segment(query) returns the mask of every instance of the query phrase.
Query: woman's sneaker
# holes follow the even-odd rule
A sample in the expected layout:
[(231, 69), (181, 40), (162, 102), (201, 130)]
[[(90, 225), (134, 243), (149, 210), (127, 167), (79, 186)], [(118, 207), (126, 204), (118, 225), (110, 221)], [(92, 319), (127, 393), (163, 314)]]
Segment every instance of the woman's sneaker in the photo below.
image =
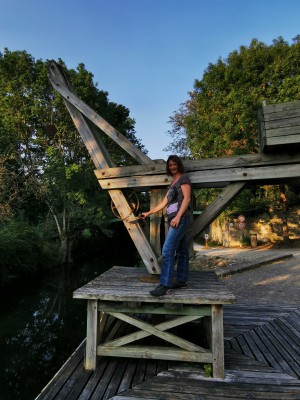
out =
[(161, 296), (169, 294), (171, 294), (171, 291), (169, 287), (161, 285), (158, 285), (154, 290), (150, 291), (150, 294), (153, 296)]
[(183, 288), (187, 288), (187, 283), (182, 281), (177, 281), (173, 283), (172, 288), (174, 289)]

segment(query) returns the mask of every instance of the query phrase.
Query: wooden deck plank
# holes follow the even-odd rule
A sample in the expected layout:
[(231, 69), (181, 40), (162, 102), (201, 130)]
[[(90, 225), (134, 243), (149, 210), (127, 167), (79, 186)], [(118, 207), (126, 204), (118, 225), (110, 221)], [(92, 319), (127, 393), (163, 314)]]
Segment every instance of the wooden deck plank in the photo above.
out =
[[(266, 305), (259, 305), (247, 304), (243, 303), (238, 305), (224, 305), (224, 335), (225, 339), (230, 339), (250, 330), (255, 329), (259, 325), (264, 324), (271, 320), (282, 316), (295, 310), (297, 308), (294, 306), (290, 306), (274, 305), (270, 306)], [(297, 333), (300, 335), (300, 332)]]
[(272, 366), (277, 369), (282, 370), (286, 373), (290, 374), (295, 376), (287, 361), (283, 358), (281, 356), (273, 342), (270, 339), (266, 333), (264, 327), (257, 327), (256, 331), (258, 334), (261, 341), (263, 342), (267, 349), (268, 353), (268, 360), (271, 366)]
[(250, 357), (253, 357), (253, 353), (250, 346), (248, 344), (243, 335), (242, 335), (237, 338), (237, 341), (243, 353), (244, 354)]
[(116, 359), (112, 359), (108, 364), (108, 365), (99, 383), (96, 387), (95, 390), (90, 398), (92, 400), (104, 399), (104, 395), (109, 384), (110, 383), (118, 364), (118, 360)]
[[(113, 397), (113, 400), (137, 400), (141, 399), (156, 400), (162, 400), (161, 393), (160, 391), (156, 392), (152, 391), (150, 395), (142, 393), (142, 395), (138, 393), (138, 397), (133, 393), (126, 396), (122, 395)], [(241, 400), (242, 398), (251, 400), (253, 399), (260, 400), (258, 399), (266, 400), (270, 400), (269, 394), (265, 395), (268, 397), (250, 397), (248, 392), (248, 398), (246, 392), (243, 397), (233, 397), (230, 393), (230, 397), (218, 395), (218, 400), (231, 400), (234, 398), (237, 400)], [(214, 395), (188, 394), (188, 400), (216, 400), (216, 396)], [(187, 400), (187, 394), (183, 394), (165, 393), (164, 394), (163, 400)], [(272, 397), (272, 400), (283, 400), (281, 392), (276, 396)], [(293, 394), (283, 398), (285, 400), (297, 400)]]
[[(266, 399), (270, 400), (270, 398), (279, 400), (286, 399), (296, 399), (300, 392), (300, 386), (298, 381), (289, 377), (286, 381), (284, 374), (280, 374), (276, 379), (276, 383), (270, 384), (270, 378), (277, 374), (265, 374), (264, 378), (260, 378), (261, 372), (254, 373), (249, 377), (249, 371), (245, 374), (235, 372), (235, 376), (231, 376), (231, 381), (223, 381), (206, 378), (207, 379), (195, 378), (192, 374), (173, 371), (167, 371), (167, 372), (138, 385), (121, 395), (113, 397), (114, 400), (122, 398), (139, 399), (143, 398), (152, 399), (189, 399), (196, 395), (198, 399), (204, 398), (219, 399), (235, 398), (238, 399), (249, 399), (250, 393), (253, 399)], [(246, 382), (248, 376), (252, 383)]]
[(100, 365), (98, 365), (97, 369), (93, 372), (89, 380), (81, 393), (78, 397), (78, 400), (86, 400), (91, 399), (91, 397), (95, 389), (101, 380), (102, 377), (109, 363), (110, 359), (108, 358), (106, 361), (102, 358)]
[(36, 400), (50, 400), (54, 399), (63, 387), (67, 380), (74, 372), (78, 366), (82, 367), (83, 363), (83, 354), (85, 346), (85, 342), (82, 342), (66, 362), (61, 368), (54, 376), (48, 384), (37, 397)]
[(121, 382), (124, 374), (127, 367), (128, 362), (126, 359), (125, 359), (118, 360), (114, 375), (111, 378), (110, 382), (107, 387), (105, 393), (105, 394), (102, 398), (103, 400), (105, 399), (109, 399), (115, 395), (115, 393), (118, 393), (120, 385)]
[(255, 359), (262, 363), (268, 364), (265, 358), (260, 351), (260, 350), (253, 339), (249, 332), (247, 332), (243, 334), (243, 335), (251, 350)]
[[(284, 363), (295, 362), (294, 368), (298, 364), (300, 333), (299, 327), (300, 313), (293, 307), (281, 307), (277, 305), (234, 304), (224, 306), (224, 331), (236, 333), (236, 337), (230, 337), (225, 343), (231, 346), (225, 346), (225, 381), (206, 377), (200, 364), (145, 360), (101, 358), (95, 372), (90, 373), (88, 382), (83, 367), (83, 344), (78, 352), (74, 355), (50, 384), (36, 400), (55, 400), (62, 399), (61, 394), (65, 393), (70, 400), (112, 399), (119, 400), (146, 399), (183, 400), (248, 399), (279, 400), (300, 399), (300, 382), (297, 378), (282, 371), (282, 358), (285, 354), (280, 350), (283, 346), (288, 356)], [(117, 337), (125, 332), (124, 323), (118, 324), (114, 321), (109, 328), (111, 338)], [(267, 346), (262, 343), (263, 335), (272, 343)], [(275, 364), (270, 365), (273, 356)], [(67, 386), (63, 392), (64, 381)], [(293, 365), (288, 366), (294, 371)], [(275, 348), (276, 355), (272, 353)], [(246, 326), (250, 329), (245, 331)]]
[[(270, 330), (271, 326), (270, 324), (269, 324), (262, 327), (261, 328), (264, 333), (265, 334), (276, 349), (276, 354), (279, 359), (284, 359), (286, 363), (289, 367), (288, 370), (285, 370), (286, 373), (290, 373), (287, 371), (291, 370), (291, 374), (295, 376), (300, 377), (300, 367), (293, 356), (290, 354), (294, 354), (290, 351), (291, 349), (289, 343), (284, 340), (278, 335), (276, 334), (274, 330)], [(299, 357), (297, 357), (298, 359), (299, 361)]]
[(291, 352), (295, 352), (296, 354), (296, 358), (300, 359), (300, 338), (295, 335), (291, 330), (289, 330), (287, 326), (283, 324), (284, 323), (280, 320), (275, 320), (277, 321), (270, 321), (270, 324), (274, 331), (275, 333), (275, 331), (279, 334), (280, 334), (286, 344), (292, 348)]
[(122, 378), (119, 388), (119, 392), (122, 392), (132, 387), (132, 383), (136, 373), (138, 366), (137, 360), (133, 359), (129, 359), (127, 360), (128, 362), (127, 367)]
[(153, 283), (146, 282), (142, 279), (147, 272), (142, 268), (120, 267), (116, 266), (80, 288), (74, 291), (73, 297), (80, 299), (100, 299), (104, 301), (137, 302), (172, 304), (202, 305), (205, 304), (230, 304), (235, 302), (235, 297), (224, 284), (224, 283), (218, 280), (214, 271), (191, 271), (191, 282), (186, 290), (173, 290), (171, 294), (160, 297), (154, 297), (149, 294), (150, 290), (154, 287)]
[(288, 316), (286, 316), (285, 320), (288, 320), (290, 323), (296, 330), (300, 332), (300, 320), (299, 315), (295, 312), (296, 313), (292, 313)]
[(291, 318), (286, 319), (288, 318), (283, 317), (282, 320), (283, 324), (297, 337), (299, 338), (300, 334), (300, 329), (297, 329), (294, 324)]
[(244, 339), (248, 344), (255, 358), (262, 362), (266, 362), (272, 367), (285, 373), (300, 378), (300, 333), (296, 328), (300, 319), (299, 310), (295, 309), (290, 312), (286, 313), (263, 324), (230, 340), (231, 348), (241, 352), (250, 356), (248, 348), (238, 347), (236, 343), (241, 343)]

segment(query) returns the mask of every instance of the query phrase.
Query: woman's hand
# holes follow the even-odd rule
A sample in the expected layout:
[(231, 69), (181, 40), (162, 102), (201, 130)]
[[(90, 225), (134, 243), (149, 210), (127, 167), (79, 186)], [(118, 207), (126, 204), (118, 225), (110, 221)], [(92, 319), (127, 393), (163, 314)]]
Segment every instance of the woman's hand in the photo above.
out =
[(177, 228), (180, 222), (181, 217), (177, 215), (178, 216), (176, 216), (172, 219), (170, 225), (172, 226), (170, 227)]
[(146, 218), (151, 214), (150, 211), (148, 212), (143, 212), (140, 216), (140, 218), (145, 219)]
[(161, 203), (160, 203), (154, 208), (147, 212), (143, 212), (140, 216), (140, 218), (144, 219), (153, 214), (161, 210), (165, 207), (166, 207), (168, 203), (167, 194)]

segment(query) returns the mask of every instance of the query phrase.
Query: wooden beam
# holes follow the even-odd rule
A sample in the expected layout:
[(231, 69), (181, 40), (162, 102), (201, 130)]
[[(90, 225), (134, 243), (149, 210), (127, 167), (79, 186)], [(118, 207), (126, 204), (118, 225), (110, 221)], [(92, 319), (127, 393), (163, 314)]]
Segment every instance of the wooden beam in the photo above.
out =
[(97, 351), (97, 355), (102, 356), (131, 357), (137, 358), (158, 359), (177, 361), (192, 362), (208, 363), (212, 363), (212, 353), (208, 352), (206, 353), (181, 350), (174, 349), (174, 347), (169, 346), (151, 346), (149, 349), (149, 346), (139, 346), (128, 346), (112, 348), (107, 347), (103, 346), (98, 346)]
[[(252, 167), (258, 168), (266, 166), (281, 165), (300, 164), (300, 153), (290, 154), (291, 153), (272, 154), (256, 153), (258, 154), (242, 155), (233, 157), (213, 158), (194, 160), (183, 160), (184, 167), (186, 172), (222, 169), (243, 167), (247, 168)], [(98, 179), (105, 179), (127, 177), (138, 175), (159, 175), (157, 174), (166, 175), (166, 170), (165, 163), (161, 164), (148, 164), (128, 166), (108, 168), (99, 169), (95, 171), (95, 174)]]
[(224, 344), (223, 321), (223, 305), (212, 305), (212, 319), (211, 326), (212, 332), (211, 343), (213, 358), (213, 378), (224, 379), (225, 375), (224, 362)]
[(275, 128), (270, 129), (266, 130), (266, 138), (279, 137), (283, 136), (283, 139), (289, 143), (288, 140), (290, 138), (294, 138), (295, 143), (297, 138), (298, 139), (299, 139), (300, 127), (299, 125), (295, 126), (287, 126)]
[[(128, 231), (149, 273), (160, 274), (161, 268), (156, 256), (151, 247), (140, 224), (138, 223), (134, 224), (132, 218), (133, 214), (131, 208), (122, 192), (119, 190), (109, 190), (108, 192), (119, 212), (124, 224)], [(97, 134), (93, 131), (82, 114), (71, 104), (65, 98), (64, 101), (73, 121), (79, 132), (96, 167), (97, 168), (106, 168), (113, 167), (114, 165), (104, 145)], [(49, 70), (50, 77), (55, 77), (54, 81), (59, 83), (59, 87), (68, 87), (70, 92), (72, 89), (61, 68), (56, 63), (51, 62)]]
[(98, 301), (96, 300), (87, 300), (87, 331), (86, 344), (85, 365), (85, 369), (90, 370), (95, 370), (97, 363), (97, 355), (96, 353), (99, 340), (99, 320)]
[(267, 130), (280, 128), (283, 127), (290, 127), (299, 126), (300, 124), (300, 109), (297, 110), (297, 115), (292, 115), (294, 116), (289, 117), (285, 115), (281, 118), (278, 117), (277, 112), (276, 114), (276, 118), (273, 119), (268, 121), (264, 120), (264, 126)]
[[(164, 210), (157, 213), (150, 216), (150, 244), (156, 255), (158, 258), (161, 254), (161, 224), (164, 212)], [(150, 209), (154, 208), (158, 204), (163, 200), (166, 194), (166, 189), (152, 189), (150, 195)]]
[(113, 316), (142, 330), (134, 333), (120, 338), (108, 343), (103, 344), (104, 347), (111, 347), (112, 345), (117, 347), (122, 346), (133, 341), (135, 341), (148, 336), (153, 335), (185, 350), (189, 351), (208, 352), (204, 348), (179, 337), (172, 333), (166, 332), (165, 331), (174, 327), (199, 319), (199, 316), (182, 316), (169, 320), (164, 323), (160, 324), (154, 326), (135, 317), (122, 313), (112, 312), (108, 312), (108, 314)]
[(295, 101), (282, 103), (270, 105), (266, 105), (262, 107), (263, 109), (263, 113), (265, 114), (281, 112), (291, 111), (300, 108), (300, 101), (298, 100)]
[[(214, 187), (231, 182), (248, 181), (246, 182), (265, 181), (266, 185), (269, 181), (281, 179), (300, 178), (300, 162), (299, 164), (285, 165), (275, 165), (266, 167), (240, 168), (213, 169), (209, 170), (203, 170), (187, 173), (192, 183), (198, 187)], [(104, 189), (117, 189), (138, 188), (140, 191), (142, 188), (157, 187), (164, 187), (169, 186), (171, 182), (171, 178), (165, 175), (147, 175), (145, 176), (134, 176), (111, 179), (103, 179), (99, 180), (100, 186)]]
[[(196, 218), (188, 229), (186, 234), (188, 242), (190, 242), (200, 233), (213, 221), (215, 220), (228, 205), (242, 190), (247, 184), (247, 182), (238, 182), (229, 184), (215, 200)], [(160, 256), (157, 262), (162, 263), (162, 256)]]
[(212, 221), (216, 219), (227, 206), (240, 192), (245, 186), (247, 182), (236, 182), (238, 183), (233, 183), (227, 186), (217, 198), (204, 210), (202, 214), (196, 218), (190, 227), (187, 231), (187, 235), (188, 241), (190, 241), (207, 227)]
[[(84, 143), (96, 167), (103, 168), (109, 168), (114, 167), (114, 164), (102, 141), (98, 134), (94, 131), (80, 112), (69, 102), (65, 99), (63, 99), (66, 106), (70, 114), (74, 124), (79, 132)], [(55, 62), (51, 62), (48, 71), (49, 78), (51, 81), (50, 77), (55, 78), (56, 82), (58, 82), (60, 86), (64, 86), (68, 87), (69, 91), (74, 92), (74, 91), (67, 79), (62, 68)]]
[(58, 65), (53, 60), (50, 64), (49, 72), (49, 79), (52, 85), (62, 96), (66, 100), (71, 104), (86, 117), (91, 121), (134, 158), (137, 162), (150, 164), (154, 162), (146, 155), (133, 144), (124, 136), (117, 130), (113, 127), (90, 107), (80, 99), (77, 96), (74, 92), (70, 90), (70, 86), (63, 84), (61, 80), (57, 78), (56, 74), (52, 74), (51, 71), (56, 70)]

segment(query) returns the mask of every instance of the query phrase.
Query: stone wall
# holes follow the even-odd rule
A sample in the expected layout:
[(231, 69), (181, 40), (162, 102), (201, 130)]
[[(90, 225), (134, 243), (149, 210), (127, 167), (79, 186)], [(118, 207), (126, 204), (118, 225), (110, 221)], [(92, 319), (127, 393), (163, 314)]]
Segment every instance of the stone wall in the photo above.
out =
[(244, 213), (245, 219), (245, 229), (238, 229), (238, 216), (225, 215), (223, 214), (211, 224), (209, 228), (204, 233), (209, 233), (209, 240), (219, 243), (226, 247), (230, 247), (239, 246), (244, 237), (250, 240), (252, 235), (256, 235), (258, 243), (262, 243), (282, 241), (284, 240), (284, 226), (283, 222), (287, 217), (287, 224), (288, 228), (287, 235), (289, 239), (300, 239), (300, 207), (294, 207), (288, 210), (287, 215), (280, 209), (272, 209), (267, 212), (255, 216)]

